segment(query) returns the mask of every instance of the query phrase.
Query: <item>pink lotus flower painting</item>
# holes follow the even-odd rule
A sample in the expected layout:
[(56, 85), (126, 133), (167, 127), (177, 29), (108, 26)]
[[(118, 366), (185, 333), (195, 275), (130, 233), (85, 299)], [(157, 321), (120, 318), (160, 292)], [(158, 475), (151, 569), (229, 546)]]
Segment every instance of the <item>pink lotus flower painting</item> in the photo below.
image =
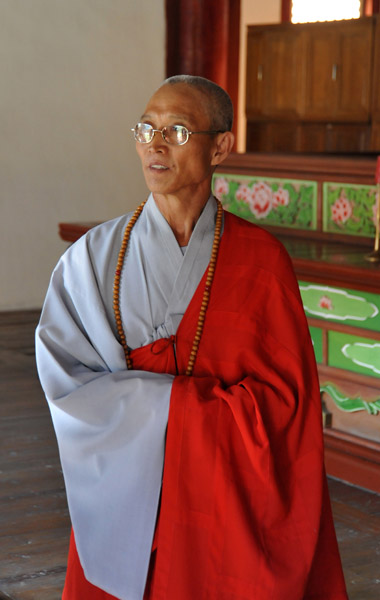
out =
[(303, 229), (316, 229), (316, 223), (317, 187), (315, 182), (242, 176), (226, 174), (218, 175), (213, 179), (213, 192), (221, 201), (226, 209), (251, 221), (266, 224)]

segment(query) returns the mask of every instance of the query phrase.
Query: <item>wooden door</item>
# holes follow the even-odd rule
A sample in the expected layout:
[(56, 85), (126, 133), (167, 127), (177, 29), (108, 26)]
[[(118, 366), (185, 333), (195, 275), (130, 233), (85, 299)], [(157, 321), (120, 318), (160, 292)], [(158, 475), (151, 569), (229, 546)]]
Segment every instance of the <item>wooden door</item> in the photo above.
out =
[(335, 23), (327, 23), (308, 26), (304, 30), (307, 68), (306, 69), (303, 117), (309, 120), (365, 122), (369, 120), (371, 104), (371, 76), (373, 32), (373, 23), (371, 19), (360, 19), (360, 20)]
[(376, 22), (374, 50), (373, 78), (372, 101), (372, 116), (373, 122), (372, 131), (371, 150), (378, 152), (380, 151), (380, 18), (378, 18)]
[(264, 47), (266, 67), (269, 76), (265, 86), (265, 111), (267, 115), (274, 117), (298, 118), (299, 114), (303, 68), (302, 38), (298, 29), (291, 27), (285, 31), (273, 30), (266, 33)]
[(261, 29), (256, 27), (249, 33), (247, 41), (247, 69), (246, 106), (248, 119), (260, 117), (273, 118), (298, 118), (301, 99), (300, 87), (302, 83), (303, 65), (302, 39), (298, 28), (273, 26)]
[[(246, 80), (246, 113), (248, 118), (252, 117), (255, 118), (264, 114), (264, 84), (263, 80), (264, 66), (264, 32), (260, 31), (254, 33), (249, 33), (247, 40), (247, 57)], [(267, 71), (265, 75), (267, 79)]]
[(331, 28), (318, 27), (314, 27), (305, 28), (303, 34), (305, 38), (306, 61), (307, 65), (305, 76), (304, 100), (303, 117), (316, 120), (325, 120), (331, 118), (336, 109), (337, 67), (338, 43), (335, 35)]
[(371, 77), (373, 34), (373, 20), (365, 19), (345, 24), (338, 37), (339, 41), (339, 64), (337, 76), (338, 82), (338, 93), (336, 113), (338, 119), (347, 120), (368, 121), (370, 114)]

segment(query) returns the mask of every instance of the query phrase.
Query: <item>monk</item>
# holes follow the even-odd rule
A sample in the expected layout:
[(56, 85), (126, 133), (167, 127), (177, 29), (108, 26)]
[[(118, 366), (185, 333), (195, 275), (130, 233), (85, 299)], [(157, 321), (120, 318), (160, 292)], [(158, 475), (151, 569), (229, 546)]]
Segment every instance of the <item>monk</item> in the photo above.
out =
[(223, 210), (211, 192), (212, 173), (229, 154), (233, 145), (231, 100), (222, 88), (201, 77), (177, 76), (167, 80), (154, 92), (133, 132), (150, 196), (134, 212), (95, 227), (68, 249), (54, 270), (36, 334), (38, 370), (51, 410), (62, 463), (72, 527), (64, 600), (347, 600), (324, 471), (320, 397), (315, 358), (292, 264), (281, 243), (266, 231)]

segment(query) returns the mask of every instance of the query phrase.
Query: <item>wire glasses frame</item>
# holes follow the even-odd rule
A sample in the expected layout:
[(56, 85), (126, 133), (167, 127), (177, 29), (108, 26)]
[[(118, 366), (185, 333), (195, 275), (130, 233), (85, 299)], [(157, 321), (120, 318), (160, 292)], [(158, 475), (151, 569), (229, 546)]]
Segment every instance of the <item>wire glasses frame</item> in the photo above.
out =
[(187, 143), (191, 135), (198, 134), (207, 134), (211, 135), (225, 132), (221, 130), (189, 131), (184, 125), (176, 125), (166, 126), (161, 129), (155, 129), (150, 124), (144, 123), (137, 123), (135, 127), (130, 130), (134, 133), (134, 137), (137, 142), (145, 144), (149, 143), (153, 140), (155, 133), (161, 133), (163, 140), (169, 144), (178, 145), (183, 145)]

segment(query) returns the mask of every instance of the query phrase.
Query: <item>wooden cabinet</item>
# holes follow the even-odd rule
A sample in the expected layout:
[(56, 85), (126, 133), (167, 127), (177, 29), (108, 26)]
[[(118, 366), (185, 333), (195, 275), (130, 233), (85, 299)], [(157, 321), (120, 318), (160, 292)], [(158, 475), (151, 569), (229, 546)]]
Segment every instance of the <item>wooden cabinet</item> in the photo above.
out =
[(304, 89), (299, 88), (299, 93), (305, 97), (302, 118), (329, 121), (348, 121), (365, 122), (369, 119), (371, 104), (371, 69), (373, 38), (373, 21), (365, 19), (341, 24), (331, 23), (312, 25), (303, 30), (306, 66), (305, 71)]
[(368, 123), (334, 123), (312, 122), (292, 120), (273, 120), (269, 118), (260, 120), (248, 119), (246, 133), (246, 146), (248, 152), (268, 152), (335, 153), (347, 154), (366, 153), (369, 148), (380, 148), (380, 123), (372, 126)]
[(379, 24), (377, 18), (363, 18), (356, 20), (324, 23), (253, 26), (248, 27), (247, 50), (246, 108), (247, 120), (247, 151), (356, 153), (380, 150), (379, 128), (372, 131), (373, 112), (377, 111), (377, 119), (380, 124), (380, 57)]
[(253, 117), (258, 116), (288, 117), (294, 118), (299, 115), (302, 100), (299, 94), (299, 89), (302, 83), (302, 38), (296, 29), (287, 27), (286, 29), (271, 28), (267, 31), (261, 30), (248, 37), (247, 85), (247, 114)]
[(380, 18), (378, 18), (376, 22), (374, 41), (373, 73), (372, 105), (372, 134), (371, 147), (373, 148), (380, 149)]
[(264, 65), (264, 43), (265, 31), (259, 31), (248, 36), (247, 41), (247, 60), (246, 83), (246, 113), (248, 118), (254, 118), (263, 115), (265, 110), (264, 93), (263, 73)]

